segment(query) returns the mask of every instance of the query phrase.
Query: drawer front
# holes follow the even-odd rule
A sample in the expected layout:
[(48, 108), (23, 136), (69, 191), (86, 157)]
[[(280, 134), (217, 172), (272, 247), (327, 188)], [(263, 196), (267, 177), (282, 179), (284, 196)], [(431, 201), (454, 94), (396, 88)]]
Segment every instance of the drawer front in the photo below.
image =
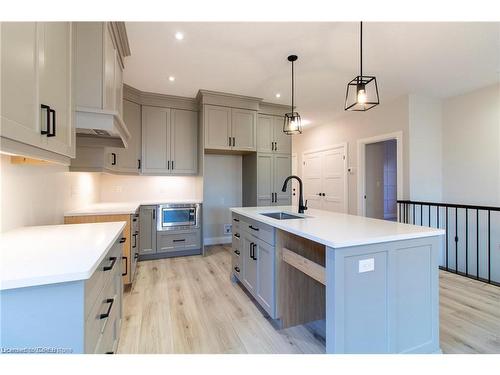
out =
[[(117, 316), (121, 318), (122, 304), (122, 291), (121, 270), (117, 266), (112, 272), (111, 277), (108, 282), (101, 291), (89, 315), (86, 320), (85, 327), (85, 353), (94, 353), (97, 349), (99, 342), (103, 340), (101, 336), (105, 333), (107, 325), (112, 325)], [(103, 339), (108, 340), (107, 337)]]
[(240, 219), (239, 231), (244, 231), (261, 240), (269, 244), (274, 246), (275, 242), (275, 228), (273, 227), (245, 217)]
[(172, 251), (195, 249), (201, 248), (200, 232), (198, 231), (189, 232), (172, 234), (165, 232), (159, 232), (157, 238), (157, 252), (162, 253)]
[(86, 280), (85, 285), (85, 316), (86, 318), (95, 304), (98, 297), (103, 288), (109, 281), (114, 271), (121, 272), (123, 260), (121, 260), (122, 254), (122, 243), (120, 243), (120, 237), (109, 251), (90, 279)]

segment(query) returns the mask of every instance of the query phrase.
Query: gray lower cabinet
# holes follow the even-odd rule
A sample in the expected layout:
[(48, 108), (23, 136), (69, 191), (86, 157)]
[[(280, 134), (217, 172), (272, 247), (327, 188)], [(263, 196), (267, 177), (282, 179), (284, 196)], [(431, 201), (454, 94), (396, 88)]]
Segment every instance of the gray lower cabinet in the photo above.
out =
[(256, 157), (257, 171), (257, 198), (256, 205), (259, 206), (282, 205), (291, 205), (291, 187), (289, 187), (285, 193), (281, 191), (284, 181), (291, 173), (291, 156), (287, 154), (258, 153)]
[(241, 283), (256, 300), (265, 311), (274, 319), (276, 318), (276, 298), (275, 294), (276, 284), (276, 274), (275, 229), (267, 225), (243, 218), (233, 213), (232, 265), (232, 276), (240, 281)]
[(163, 253), (183, 251), (185, 250), (200, 249), (201, 245), (200, 230), (184, 230), (182, 231), (176, 231), (174, 233), (170, 231), (163, 231), (157, 232), (157, 253)]
[(197, 112), (193, 111), (147, 106), (142, 106), (142, 174), (169, 175), (192, 175), (197, 174), (198, 168), (198, 117)]
[(156, 206), (141, 206), (139, 213), (139, 232), (140, 236), (139, 243), (139, 255), (156, 254)]
[(5, 290), (0, 292), (2, 304), (1, 325), (1, 342), (3, 348), (45, 348), (59, 350), (63, 353), (115, 353), (118, 344), (122, 315), (122, 296), (123, 292), (122, 273), (122, 246), (120, 236), (89, 279)]

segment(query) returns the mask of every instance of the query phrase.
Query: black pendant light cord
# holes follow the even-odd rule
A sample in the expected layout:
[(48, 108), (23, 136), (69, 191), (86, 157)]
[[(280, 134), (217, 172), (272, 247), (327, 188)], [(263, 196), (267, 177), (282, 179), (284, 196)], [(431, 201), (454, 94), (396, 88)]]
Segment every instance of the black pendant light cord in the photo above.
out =
[(294, 61), (291, 62), (292, 68), (292, 99), (291, 103), (292, 103), (291, 107), (291, 111), (293, 115), (294, 109)]
[(363, 23), (361, 20), (360, 25), (360, 75), (362, 78), (363, 74), (363, 69), (362, 71), (363, 65), (363, 52), (362, 48), (363, 38)]

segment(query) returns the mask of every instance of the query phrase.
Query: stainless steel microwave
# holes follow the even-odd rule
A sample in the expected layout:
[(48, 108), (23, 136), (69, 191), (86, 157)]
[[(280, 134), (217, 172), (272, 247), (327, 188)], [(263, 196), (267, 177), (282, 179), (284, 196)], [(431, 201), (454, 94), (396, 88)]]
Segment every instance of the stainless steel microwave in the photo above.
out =
[(157, 209), (157, 230), (160, 231), (172, 230), (195, 229), (200, 228), (200, 204), (195, 203), (191, 204), (184, 204), (176, 203), (174, 204), (167, 204), (159, 205)]

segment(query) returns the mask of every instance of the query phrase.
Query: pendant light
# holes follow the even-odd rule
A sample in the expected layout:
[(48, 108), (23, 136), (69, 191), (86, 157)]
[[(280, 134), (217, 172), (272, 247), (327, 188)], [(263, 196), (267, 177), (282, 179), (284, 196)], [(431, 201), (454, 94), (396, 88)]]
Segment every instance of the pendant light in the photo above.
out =
[(294, 111), (294, 62), (299, 58), (295, 55), (291, 55), (287, 58), (291, 65), (291, 84), (292, 82), (291, 91), (291, 112), (285, 114), (283, 129), (283, 132), (288, 135), (301, 134), (302, 132), (301, 119), (299, 113)]
[(347, 84), (347, 87), (345, 103), (345, 110), (352, 111), (366, 111), (379, 104), (379, 98), (377, 82), (375, 76), (369, 76), (363, 75), (363, 57), (362, 53), (363, 31), (363, 22), (360, 22), (360, 75), (356, 77)]

